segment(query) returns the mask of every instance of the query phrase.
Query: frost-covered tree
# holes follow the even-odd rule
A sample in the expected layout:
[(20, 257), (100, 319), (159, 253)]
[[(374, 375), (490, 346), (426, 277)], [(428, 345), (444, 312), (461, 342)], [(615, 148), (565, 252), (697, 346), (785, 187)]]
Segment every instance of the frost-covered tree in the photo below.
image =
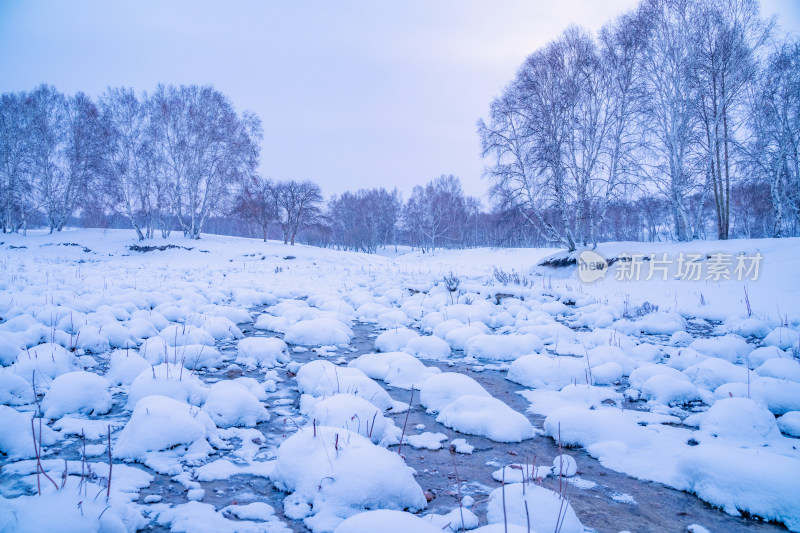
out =
[(203, 225), (209, 216), (218, 209), (233, 191), (235, 185), (253, 174), (258, 160), (261, 131), (260, 120), (251, 113), (237, 114), (227, 97), (209, 86), (167, 86), (159, 85), (150, 99), (149, 109), (154, 135), (153, 142), (165, 191), (170, 203), (171, 211), (186, 236), (193, 239), (199, 239)]
[(409, 199), (403, 208), (402, 217), (403, 225), (411, 243), (425, 250), (435, 251), (437, 247), (447, 247), (462, 246), (464, 242), (464, 232), (468, 230), (470, 217), (477, 205), (475, 201), (464, 196), (459, 179), (453, 175), (443, 175), (423, 186), (415, 186)]
[(270, 227), (277, 222), (279, 218), (277, 196), (277, 188), (271, 179), (255, 175), (246, 180), (241, 190), (235, 198), (233, 211), (235, 216), (254, 223), (259, 229), (265, 243), (267, 240)]
[(284, 243), (294, 245), (297, 234), (302, 228), (309, 226), (316, 222), (321, 213), (321, 208), (323, 199), (320, 188), (316, 183), (307, 180), (303, 181), (290, 180), (279, 182), (275, 185), (275, 193), (279, 222), (283, 231)]
[(29, 216), (34, 210), (35, 202), (31, 177), (31, 139), (30, 135), (31, 109), (29, 97), (25, 92), (0, 94), (0, 214), (3, 218), (0, 222), (3, 233), (25, 230)]
[(402, 203), (397, 189), (390, 192), (382, 188), (352, 192), (348, 191), (339, 196), (335, 196), (329, 201), (327, 215), (331, 226), (333, 242), (338, 246), (368, 253), (375, 253), (379, 246), (384, 246), (394, 240), (396, 227)]

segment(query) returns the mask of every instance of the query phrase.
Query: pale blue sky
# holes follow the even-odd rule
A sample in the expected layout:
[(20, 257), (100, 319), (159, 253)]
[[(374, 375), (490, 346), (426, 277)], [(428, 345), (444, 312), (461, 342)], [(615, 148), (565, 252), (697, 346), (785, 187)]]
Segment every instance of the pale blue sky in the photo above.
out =
[[(484, 181), (475, 124), (529, 53), (558, 35), (571, 22), (593, 29), (636, 4), (635, 0), (539, 0), (281, 1), (80, 1), (0, 0), (0, 92), (28, 90), (45, 81), (67, 94), (82, 90), (95, 97), (111, 85), (151, 91), (157, 83), (211, 84), (229, 96), (239, 110), (250, 109), (262, 117), (265, 133), (261, 157), (261, 173), (277, 179), (311, 179), (321, 184), (325, 195), (374, 186), (398, 187), (406, 198), (412, 186), (451, 172), (462, 179), (466, 193), (483, 197), (488, 185)], [(800, 33), (800, 0), (762, 0), (763, 14), (778, 14), (783, 28)]]

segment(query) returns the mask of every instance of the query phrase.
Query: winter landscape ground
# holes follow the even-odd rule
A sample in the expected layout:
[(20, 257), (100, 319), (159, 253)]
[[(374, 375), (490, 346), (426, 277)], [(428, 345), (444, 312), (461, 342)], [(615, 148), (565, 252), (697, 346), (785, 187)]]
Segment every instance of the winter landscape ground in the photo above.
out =
[[(575, 261), (556, 249), (473, 249), (427, 253), (392, 249), (371, 255), (229, 237), (156, 240), (141, 248), (130, 231), (69, 230), (0, 236), (0, 531), (338, 532), (475, 531), (479, 532), (760, 531), (800, 530), (800, 239), (604, 244)], [(598, 272), (587, 260), (600, 257), (612, 265)]]

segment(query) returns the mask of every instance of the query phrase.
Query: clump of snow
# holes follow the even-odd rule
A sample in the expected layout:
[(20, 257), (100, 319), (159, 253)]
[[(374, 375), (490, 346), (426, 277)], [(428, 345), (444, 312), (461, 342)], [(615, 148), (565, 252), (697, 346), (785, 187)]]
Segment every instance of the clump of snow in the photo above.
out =
[(184, 402), (200, 406), (208, 395), (208, 389), (200, 379), (191, 371), (180, 365), (165, 363), (143, 370), (133, 381), (130, 387), (126, 409), (132, 410), (140, 399), (152, 395), (166, 396)]
[(0, 373), (0, 404), (15, 406), (23, 405), (33, 403), (35, 399), (32, 386), (21, 377), (10, 373)]
[(395, 352), (403, 349), (413, 340), (419, 337), (418, 333), (405, 327), (398, 327), (386, 331), (382, 333), (376, 338), (374, 346), (376, 350), (384, 352)]
[(530, 334), (521, 335), (516, 334), (508, 335), (477, 335), (470, 338), (466, 343), (464, 349), (466, 355), (473, 357), (493, 360), (508, 361), (516, 359), (521, 356), (541, 351), (544, 347), (542, 341), (534, 335)]
[(217, 427), (209, 416), (201, 409), (169, 397), (154, 395), (142, 398), (137, 404), (129, 420), (118, 436), (112, 452), (115, 457), (132, 461), (145, 462), (148, 452), (172, 449), (183, 445), (183, 454), (187, 451), (204, 456), (213, 451), (206, 438), (217, 438)]
[(81, 369), (74, 355), (58, 344), (45, 343), (26, 350), (18, 354), (16, 362), (3, 371), (19, 375), (29, 383), (33, 384), (35, 378), (35, 385), (38, 392), (49, 388), (50, 382), (58, 376), (71, 371)]
[(763, 340), (763, 346), (774, 346), (782, 350), (786, 350), (793, 347), (797, 347), (800, 342), (800, 331), (799, 331), (783, 326), (773, 329)]
[(519, 442), (531, 438), (535, 435), (535, 431), (529, 420), (523, 415), (515, 411), (503, 402), (493, 397), (470, 395), (464, 395), (449, 404), (441, 410), (436, 420), (446, 426), (463, 433), (485, 436), (490, 439), (499, 442)]
[(450, 372), (445, 372), (428, 378), (420, 387), (420, 401), (429, 413), (439, 412), (460, 397), (466, 395), (490, 397), (491, 396), (477, 381), (463, 374)]
[(511, 381), (532, 388), (560, 388), (573, 383), (586, 383), (590, 382), (589, 373), (589, 366), (585, 358), (566, 356), (556, 356), (552, 357), (540, 354), (531, 354), (519, 358), (511, 363), (507, 377)]
[(757, 371), (758, 375), (765, 377), (770, 377), (790, 380), (796, 382), (800, 382), (800, 362), (793, 359), (781, 358), (774, 358), (766, 361), (758, 367)]
[(212, 335), (204, 329), (187, 324), (174, 324), (162, 330), (158, 335), (165, 340), (168, 346), (201, 345), (214, 346), (216, 341)]
[(448, 439), (447, 435), (440, 433), (423, 432), (422, 434), (409, 435), (405, 437), (405, 442), (409, 444), (411, 447), (420, 449), (421, 448), (432, 450), (437, 450), (443, 447), (442, 443)]
[(314, 403), (309, 409), (304, 410), (301, 403), (301, 408), (309, 418), (313, 424), (347, 429), (370, 439), (373, 443), (387, 446), (398, 443), (400, 431), (391, 419), (384, 416), (380, 409), (363, 398), (350, 394), (337, 394)]
[(441, 533), (442, 529), (421, 518), (407, 512), (380, 509), (364, 512), (351, 517), (339, 524), (333, 533), (370, 533), (374, 532), (389, 533)]
[(288, 327), (283, 340), (288, 343), (306, 346), (332, 344), (330, 345), (348, 344), (353, 336), (352, 330), (344, 323), (336, 319), (323, 317), (309, 320), (302, 320)]
[(245, 365), (252, 368), (258, 367), (265, 368), (271, 368), (279, 364), (289, 362), (291, 359), (289, 354), (288, 347), (284, 341), (277, 338), (255, 337), (248, 337), (238, 342), (237, 347), (237, 352), (236, 363)]
[(303, 365), (298, 371), (296, 377), (298, 389), (301, 393), (317, 397), (325, 397), (340, 393), (349, 393), (363, 398), (381, 409), (400, 408), (403, 404), (397, 404), (381, 386), (357, 368), (339, 367), (327, 361), (321, 360), (316, 360)]
[(151, 368), (151, 363), (135, 352), (128, 350), (114, 350), (109, 357), (109, 369), (104, 377), (113, 385), (130, 385), (136, 377), (146, 369)]
[(791, 411), (784, 414), (777, 419), (777, 425), (784, 434), (794, 437), (800, 437), (800, 411)]
[(747, 343), (742, 337), (732, 334), (728, 334), (720, 337), (700, 338), (692, 342), (689, 347), (694, 349), (703, 354), (722, 358), (733, 363), (745, 361), (747, 357), (753, 350), (753, 346)]
[[(0, 404), (0, 452), (12, 458), (29, 458), (35, 455), (35, 450), (33, 442), (33, 435), (35, 431), (38, 444), (39, 438), (40, 419), (33, 419), (33, 431), (31, 421), (33, 417), (31, 413), (21, 413), (10, 407)], [(45, 424), (41, 423), (41, 445), (46, 446), (54, 444), (57, 439), (57, 434)]]
[(451, 349), (449, 344), (441, 338), (434, 335), (426, 335), (411, 339), (406, 345), (403, 350), (416, 357), (431, 359), (447, 359), (451, 354)]
[(751, 399), (743, 398), (726, 398), (718, 401), (705, 413), (700, 424), (701, 429), (715, 437), (730, 439), (755, 441), (759, 443), (779, 437), (779, 430), (774, 416), (765, 407)]
[(113, 402), (109, 389), (109, 382), (104, 378), (93, 373), (82, 371), (76, 371), (63, 374), (55, 378), (42, 401), (42, 408), (45, 418), (52, 419), (59, 418), (67, 414), (101, 415), (106, 413), (111, 409)]
[(491, 491), (487, 511), (487, 520), (493, 524), (502, 524), (506, 521), (511, 524), (527, 527), (529, 519), (533, 530), (544, 532), (557, 531), (563, 533), (583, 533), (584, 528), (569, 502), (564, 500), (557, 493), (535, 484), (527, 484), (524, 488), (522, 483), (513, 483)]
[(293, 493), (284, 502), (285, 514), (295, 519), (306, 518), (306, 524), (313, 530), (350, 516), (364, 510), (384, 509), (417, 511), (427, 506), (425, 496), (413, 476), (413, 469), (407, 467), (400, 456), (374, 444), (370, 440), (346, 429), (319, 426), (303, 428), (283, 442), (278, 450), (272, 479), (278, 489)]
[(218, 427), (226, 428), (237, 426), (254, 426), (258, 423), (270, 419), (266, 408), (252, 392), (242, 383), (226, 380), (212, 384), (202, 409), (207, 413)]
[(554, 475), (565, 477), (573, 477), (577, 472), (577, 463), (573, 457), (565, 454), (560, 454), (553, 459), (552, 467)]

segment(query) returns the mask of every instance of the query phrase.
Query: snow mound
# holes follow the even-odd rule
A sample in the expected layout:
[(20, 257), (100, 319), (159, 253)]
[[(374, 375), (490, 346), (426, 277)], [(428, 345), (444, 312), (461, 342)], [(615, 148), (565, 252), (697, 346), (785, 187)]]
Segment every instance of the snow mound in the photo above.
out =
[(552, 357), (540, 354), (531, 354), (519, 358), (511, 363), (507, 376), (507, 380), (532, 388), (561, 388), (572, 383), (586, 384), (590, 381), (589, 374), (589, 367), (585, 358), (565, 356), (558, 356)]
[(462, 433), (485, 436), (490, 439), (499, 442), (520, 442), (535, 436), (535, 430), (527, 418), (523, 415), (515, 411), (502, 401), (493, 397), (470, 395), (463, 395), (442, 409), (435, 420)]
[(445, 372), (431, 377), (420, 386), (420, 401), (429, 413), (439, 412), (460, 397), (466, 395), (490, 397), (492, 396), (475, 380), (463, 374), (450, 372)]
[(68, 414), (98, 415), (107, 413), (111, 409), (113, 402), (109, 389), (109, 382), (104, 378), (93, 373), (82, 371), (76, 371), (63, 374), (54, 379), (48, 391), (42, 401), (42, 408), (45, 418), (56, 419)]
[(0, 404), (15, 406), (23, 405), (33, 403), (35, 399), (33, 389), (29, 383), (19, 376), (8, 373), (0, 373)]
[[(487, 512), (487, 520), (493, 524), (503, 524), (506, 519), (511, 524), (527, 527), (529, 515), (532, 531), (546, 532), (557, 531), (564, 533), (584, 533), (584, 528), (568, 501), (563, 500), (557, 493), (535, 484), (527, 484), (523, 489), (523, 483), (513, 483), (494, 490), (490, 494)], [(558, 527), (559, 520), (563, 524)]]
[(38, 392), (49, 388), (50, 382), (60, 375), (80, 368), (74, 355), (58, 344), (45, 343), (21, 352), (17, 357), (17, 361), (2, 371), (16, 374), (32, 384), (35, 378), (35, 386)]
[(158, 335), (165, 340), (168, 346), (173, 346), (194, 345), (198, 344), (210, 346), (214, 346), (216, 341), (212, 335), (204, 329), (187, 324), (174, 324), (162, 330)]
[(505, 361), (509, 361), (545, 349), (542, 341), (534, 335), (530, 334), (521, 335), (517, 334), (507, 335), (477, 335), (470, 338), (466, 343), (464, 348), (466, 355), (477, 358)]
[(360, 397), (380, 408), (385, 410), (402, 406), (393, 400), (381, 386), (357, 368), (339, 367), (327, 361), (321, 360), (316, 360), (305, 364), (297, 372), (296, 379), (300, 393), (318, 397), (326, 397), (341, 393), (349, 393)]
[(337, 394), (317, 402), (304, 411), (313, 424), (347, 429), (370, 439), (373, 443), (387, 446), (398, 443), (400, 431), (391, 419), (384, 416), (380, 409), (363, 398), (350, 394)]
[(352, 330), (344, 323), (338, 320), (331, 318), (316, 318), (308, 320), (302, 320), (288, 327), (285, 334), (284, 339), (287, 343), (306, 346), (331, 344), (330, 345), (348, 344), (353, 336)]
[(291, 360), (286, 343), (282, 340), (277, 338), (255, 337), (249, 337), (238, 342), (237, 346), (238, 354), (235, 360), (236, 364), (242, 364), (252, 368), (258, 367), (265, 368), (271, 368), (281, 363), (285, 363)]
[(285, 514), (293, 519), (306, 518), (306, 525), (313, 529), (329, 529), (321, 526), (343, 519), (363, 510), (387, 509), (394, 510), (420, 510), (426, 506), (425, 496), (413, 476), (413, 469), (407, 466), (399, 455), (374, 444), (368, 439), (346, 429), (320, 426), (303, 428), (283, 442), (277, 452), (277, 457), (271, 478), (278, 489), (293, 493), (284, 502)]
[(373, 533), (378, 531), (382, 533), (441, 533), (442, 529), (434, 526), (425, 520), (407, 512), (391, 510), (374, 510), (358, 514), (345, 520), (335, 529), (333, 533)]
[(376, 339), (374, 345), (376, 350), (383, 352), (393, 352), (402, 350), (411, 341), (419, 337), (418, 333), (405, 327), (398, 327), (381, 333)]
[[(4, 454), (11, 458), (25, 458), (34, 457), (33, 435), (31, 427), (32, 413), (21, 413), (10, 407), (0, 404), (0, 453)], [(57, 439), (57, 434), (42, 422), (41, 445), (46, 446), (54, 444)], [(34, 428), (38, 443), (39, 437), (39, 419), (34, 419)]]
[(410, 354), (420, 358), (437, 359), (447, 359), (451, 354), (451, 349), (449, 344), (439, 337), (432, 335), (427, 335), (411, 339), (406, 345), (404, 350)]
[(137, 353), (127, 350), (114, 350), (109, 357), (109, 369), (104, 377), (113, 385), (130, 385), (136, 377), (151, 366), (149, 362)]
[(780, 437), (780, 433), (774, 416), (762, 405), (753, 400), (745, 398), (726, 398), (718, 401), (704, 414), (699, 428), (715, 437), (739, 440), (754, 441), (760, 443)]
[(258, 423), (270, 419), (266, 408), (252, 392), (244, 384), (234, 381), (220, 381), (211, 385), (208, 396), (203, 406), (203, 410), (207, 413), (218, 427), (226, 428), (238, 426), (253, 427)]
[(126, 409), (132, 410), (140, 399), (152, 395), (166, 396), (184, 402), (200, 406), (208, 395), (208, 389), (198, 377), (183, 366), (170, 363), (165, 363), (143, 370), (133, 381), (130, 387)]
[(211, 450), (207, 438), (216, 437), (217, 429), (211, 418), (203, 411), (196, 407), (169, 397), (155, 395), (143, 398), (137, 403), (130, 419), (118, 435), (113, 451), (115, 457), (132, 461), (145, 462), (148, 452), (172, 449), (179, 446), (184, 446), (191, 451), (208, 454)]

